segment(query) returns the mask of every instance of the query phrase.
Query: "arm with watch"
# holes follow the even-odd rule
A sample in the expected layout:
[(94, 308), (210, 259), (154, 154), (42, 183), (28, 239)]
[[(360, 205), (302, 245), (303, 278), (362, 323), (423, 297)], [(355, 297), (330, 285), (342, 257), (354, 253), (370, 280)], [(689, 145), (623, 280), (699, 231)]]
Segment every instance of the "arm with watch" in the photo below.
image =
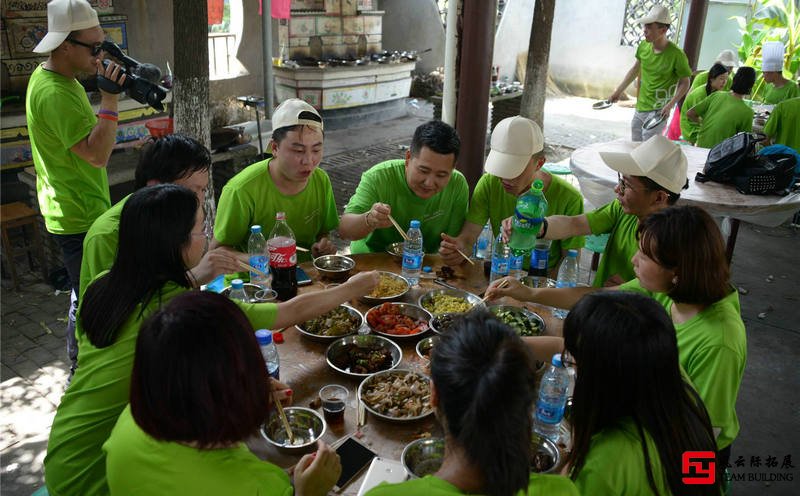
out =
[[(537, 235), (537, 239), (560, 240), (577, 236), (583, 236), (592, 234), (588, 220), (585, 214), (571, 216), (559, 215), (544, 217), (541, 229)], [(512, 228), (512, 216), (503, 220), (502, 225), (503, 234), (506, 239), (510, 239)]]

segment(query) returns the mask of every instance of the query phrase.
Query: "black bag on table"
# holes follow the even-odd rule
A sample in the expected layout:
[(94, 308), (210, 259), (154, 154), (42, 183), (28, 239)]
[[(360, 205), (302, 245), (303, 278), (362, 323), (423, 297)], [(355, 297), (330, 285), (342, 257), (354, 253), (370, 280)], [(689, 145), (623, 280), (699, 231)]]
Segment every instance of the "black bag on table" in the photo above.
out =
[(703, 172), (696, 175), (695, 180), (701, 183), (711, 181), (727, 184), (733, 184), (732, 176), (755, 158), (755, 144), (764, 139), (764, 136), (745, 132), (740, 132), (718, 144), (710, 150)]
[(770, 194), (787, 195), (794, 182), (794, 173), (797, 160), (794, 155), (786, 154), (772, 154), (770, 155), (759, 155), (747, 160), (743, 168), (737, 169), (736, 173), (732, 176), (733, 182), (739, 192), (745, 194)]

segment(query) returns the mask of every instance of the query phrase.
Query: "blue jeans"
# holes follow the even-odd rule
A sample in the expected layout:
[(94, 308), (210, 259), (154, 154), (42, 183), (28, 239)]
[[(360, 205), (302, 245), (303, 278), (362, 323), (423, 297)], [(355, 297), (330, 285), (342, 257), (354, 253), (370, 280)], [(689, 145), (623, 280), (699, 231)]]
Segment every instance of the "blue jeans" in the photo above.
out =
[(70, 374), (68, 380), (68, 384), (77, 367), (78, 355), (78, 347), (75, 332), (75, 324), (78, 305), (78, 301), (80, 278), (80, 271), (82, 259), (83, 243), (86, 233), (82, 233), (66, 235), (62, 235), (50, 233), (52, 237), (62, 250), (63, 260), (70, 282), (71, 287), (70, 306), (68, 313), (68, 317), (66, 337), (67, 352), (70, 362)]

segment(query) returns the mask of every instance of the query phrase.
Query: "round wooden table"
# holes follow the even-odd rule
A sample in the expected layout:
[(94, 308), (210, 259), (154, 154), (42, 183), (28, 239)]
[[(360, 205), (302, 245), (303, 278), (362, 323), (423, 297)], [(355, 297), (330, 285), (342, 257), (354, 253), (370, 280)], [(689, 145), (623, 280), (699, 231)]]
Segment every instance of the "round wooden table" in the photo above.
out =
[[(326, 362), (325, 354), (328, 344), (312, 341), (302, 336), (293, 326), (283, 332), (284, 342), (278, 345), (281, 381), (290, 385), (293, 391), (293, 405), (307, 407), (317, 396), (319, 389), (328, 384), (340, 384), (349, 390), (344, 425), (334, 428), (329, 427), (323, 439), (328, 445), (356, 432), (358, 403), (357, 390), (361, 381), (336, 372)], [(361, 429), (363, 436), (360, 440), (381, 457), (399, 460), (403, 449), (409, 442), (428, 433), (435, 437), (442, 437), (442, 431), (433, 414), (422, 420), (410, 422), (393, 422), (384, 420), (366, 413), (366, 424)], [(478, 295), (483, 293), (488, 284), (482, 261), (475, 261), (475, 265), (465, 264), (454, 268), (455, 277), (447, 280), (449, 284)], [(372, 270), (382, 270), (397, 273), (401, 272), (401, 260), (388, 254), (374, 253), (350, 256), (357, 262), (353, 273)], [(416, 355), (415, 346), (420, 339), (433, 335), (432, 330), (419, 336), (393, 340), (403, 349), (403, 358), (398, 368), (416, 370), (426, 373), (427, 364)], [(247, 444), (257, 456), (283, 467), (290, 467), (300, 458), (282, 454), (260, 437), (250, 438)], [(562, 321), (554, 316), (550, 307), (527, 303), (523, 305), (542, 317), (546, 325), (545, 335), (561, 335)], [(323, 290), (330, 282), (323, 279), (309, 261), (300, 265), (313, 280), (313, 284), (298, 289), (301, 294)], [(442, 288), (431, 278), (421, 278), (419, 287), (411, 289), (400, 301), (416, 304), (420, 296), (431, 290)], [(438, 255), (425, 255), (423, 265), (431, 266), (434, 272), (443, 266), (441, 259)], [(363, 473), (352, 483), (340, 494), (356, 494), (363, 478)], [(363, 313), (373, 306), (357, 299), (348, 303)], [(524, 306), (519, 302), (506, 298), (495, 303)]]

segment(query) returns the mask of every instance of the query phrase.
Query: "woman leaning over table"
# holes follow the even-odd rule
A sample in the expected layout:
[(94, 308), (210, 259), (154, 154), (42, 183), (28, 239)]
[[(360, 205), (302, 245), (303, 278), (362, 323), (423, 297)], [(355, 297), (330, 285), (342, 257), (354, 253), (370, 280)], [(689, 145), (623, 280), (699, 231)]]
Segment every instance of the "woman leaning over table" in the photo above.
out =
[[(194, 193), (173, 183), (146, 187), (134, 193), (125, 204), (121, 216), (117, 257), (109, 272), (99, 275), (86, 291), (78, 314), (79, 367), (58, 408), (51, 430), (45, 462), (45, 481), (50, 494), (85, 496), (108, 493), (105, 470), (105, 457), (101, 448), (128, 401), (130, 377), (136, 339), (141, 322), (177, 295), (189, 291), (192, 286), (187, 277), (187, 269), (197, 264), (207, 248), (207, 239), (203, 230), (204, 212)], [(283, 303), (240, 304), (255, 328), (279, 328), (307, 320), (335, 307), (342, 302), (369, 293), (377, 282), (377, 273), (358, 274), (341, 286), (317, 293), (302, 295)]]
[[(651, 215), (639, 227), (639, 248), (632, 260), (637, 278), (610, 290), (619, 289), (644, 293), (662, 305), (670, 316), (676, 330), (680, 364), (702, 399), (709, 413), (716, 437), (718, 469), (724, 469), (730, 455), (730, 446), (740, 430), (735, 405), (746, 361), (746, 335), (740, 312), (738, 293), (732, 286), (721, 233), (711, 217), (702, 208), (690, 206), (674, 206)], [(570, 309), (583, 295), (604, 289), (598, 288), (527, 288), (511, 278), (506, 288), (498, 288), (499, 281), (493, 283), (487, 291), (490, 298), (509, 296), (519, 300)], [(560, 348), (561, 338), (528, 338), (539, 360)]]
[(625, 292), (601, 292), (584, 296), (569, 313), (564, 325), (565, 356), (573, 358), (577, 368), (571, 424), (573, 447), (567, 459), (568, 470), (582, 495), (719, 495), (719, 481), (713, 485), (687, 485), (682, 482), (682, 454), (687, 451), (715, 451), (715, 440), (708, 415), (699, 396), (683, 378), (680, 370), (675, 328), (663, 308), (652, 299), (640, 294)]
[[(283, 389), (277, 381), (271, 384), (251, 325), (242, 311), (229, 299), (214, 293), (192, 291), (177, 296), (143, 323), (138, 335), (130, 389), (130, 405), (124, 409), (103, 448), (107, 455), (107, 479), (112, 496), (152, 494), (231, 495), (292, 495), (292, 486), (285, 471), (274, 465), (260, 460), (243, 444), (266, 421), (271, 405), (270, 388)], [(337, 479), (341, 469), (338, 457), (332, 449), (321, 443), (316, 455), (305, 455), (294, 468), (294, 495), (326, 495)]]
[(682, 108), (688, 111), (681, 114), (680, 121), (681, 134), (684, 140), (694, 144), (697, 138), (697, 133), (700, 127), (697, 123), (690, 121), (687, 115), (689, 109), (693, 108), (695, 105), (713, 93), (722, 90), (728, 81), (729, 73), (728, 69), (723, 65), (719, 63), (715, 63), (709, 70), (707, 74), (707, 82), (702, 86), (692, 89), (685, 98)]
[(512, 496), (520, 493), (534, 495), (557, 496), (578, 494), (573, 483), (561, 476), (532, 474), (530, 469), (531, 451), (531, 413), (535, 394), (534, 361), (522, 341), (513, 330), (486, 313), (472, 313), (460, 320), (448, 331), (442, 334), (431, 355), (431, 402), (445, 433), (445, 454), (441, 468), (433, 475), (397, 484), (382, 484), (369, 491), (368, 496), (418, 495), (425, 496), (440, 496), (466, 494), (482, 494), (496, 496)]

